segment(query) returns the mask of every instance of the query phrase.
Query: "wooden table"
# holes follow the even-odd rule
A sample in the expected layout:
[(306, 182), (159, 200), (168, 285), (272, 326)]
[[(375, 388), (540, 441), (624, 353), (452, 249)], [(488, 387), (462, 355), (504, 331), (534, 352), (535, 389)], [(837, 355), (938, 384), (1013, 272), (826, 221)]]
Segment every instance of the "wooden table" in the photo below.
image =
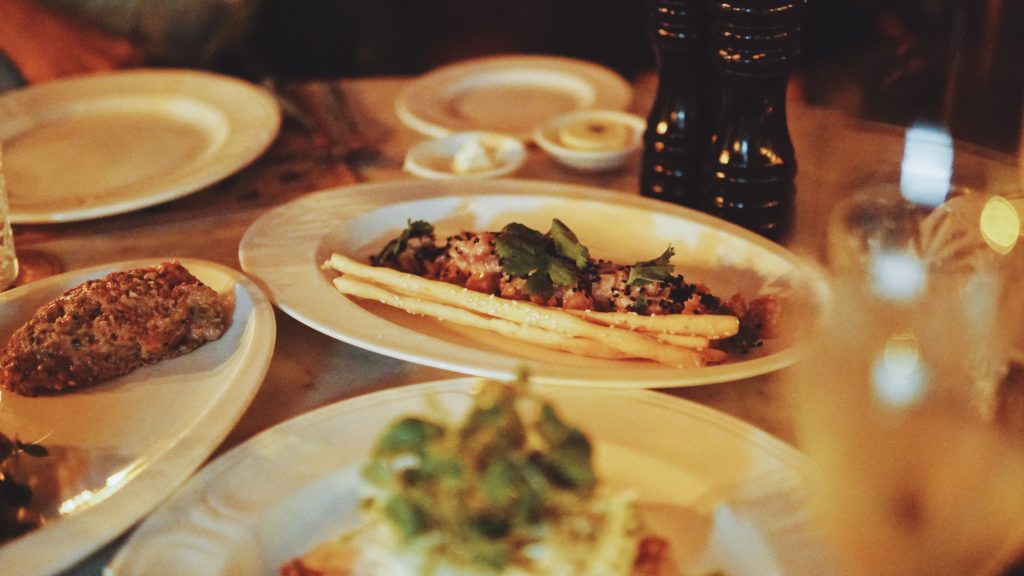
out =
[[(260, 159), (230, 179), (178, 201), (137, 212), (88, 222), (41, 226), (19, 226), (15, 230), (17, 248), (24, 252), (39, 251), (56, 256), (67, 270), (123, 259), (171, 256), (204, 258), (239, 269), (237, 250), (239, 241), (250, 224), (265, 211), (314, 190), (361, 181), (384, 181), (412, 178), (400, 169), (406, 149), (423, 138), (400, 124), (393, 110), (394, 99), (409, 80), (404, 78), (346, 79), (336, 83), (347, 97), (360, 125), (377, 139), (378, 156), (344, 161), (310, 157), (296, 126), (286, 124), (278, 142)], [(278, 312), (277, 346), (266, 379), (249, 409), (222, 445), (218, 453), (279, 422), (322, 405), (380, 389), (451, 377), (455, 374), (385, 357), (333, 340)], [(799, 159), (797, 226), (789, 247), (813, 259), (820, 256), (825, 219), (832, 204), (864, 183), (897, 180), (903, 145), (903, 129), (863, 123), (839, 111), (803, 106), (793, 89), (789, 109), (790, 126)], [(797, 443), (783, 375), (775, 374), (730, 383), (665, 391), (739, 417), (787, 441)], [(971, 186), (999, 188), (1021, 184), (1020, 160), (966, 147), (957, 149), (955, 176), (959, 183)], [(560, 167), (536, 149), (530, 149), (528, 161), (516, 177), (564, 181), (618, 190), (625, 194), (637, 194), (638, 164), (610, 174), (581, 174)], [(81, 576), (99, 574), (120, 543), (115, 541), (66, 573)], [(644, 116), (654, 98), (655, 78), (647, 75), (636, 82), (633, 111)]]

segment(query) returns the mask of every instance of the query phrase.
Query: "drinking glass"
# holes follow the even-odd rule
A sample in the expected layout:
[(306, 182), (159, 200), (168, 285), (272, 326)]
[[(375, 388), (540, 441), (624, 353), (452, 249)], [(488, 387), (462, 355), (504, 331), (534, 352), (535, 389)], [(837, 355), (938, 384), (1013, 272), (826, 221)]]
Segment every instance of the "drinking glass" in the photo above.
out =
[(812, 461), (812, 503), (846, 571), (854, 575), (993, 574), (1007, 564), (1024, 541), (1024, 442), (997, 424), (1000, 387), (1022, 340), (1021, 260), (1019, 200), (960, 189), (934, 210), (905, 201), (895, 186), (858, 192), (837, 206), (828, 227), (828, 274), (832, 290), (827, 313), (810, 328), (815, 332), (805, 358), (791, 371), (799, 439)]
[(19, 269), (18, 260), (15, 253), (13, 237), (9, 215), (9, 209), (5, 179), (3, 175), (3, 162), (2, 145), (0, 145), (0, 291), (4, 290), (11, 286), (18, 277)]

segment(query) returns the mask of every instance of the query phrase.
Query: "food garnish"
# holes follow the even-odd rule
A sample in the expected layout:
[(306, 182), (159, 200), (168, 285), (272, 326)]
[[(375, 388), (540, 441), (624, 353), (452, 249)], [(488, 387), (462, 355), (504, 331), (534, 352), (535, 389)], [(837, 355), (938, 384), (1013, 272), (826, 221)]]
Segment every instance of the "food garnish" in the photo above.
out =
[(500, 258), (501, 269), (512, 276), (525, 279), (524, 290), (527, 295), (535, 295), (545, 298), (551, 297), (554, 287), (568, 287), (576, 284), (581, 270), (589, 263), (589, 250), (578, 242), (574, 234), (560, 220), (554, 219), (550, 231), (545, 235), (518, 223), (507, 224), (494, 241), (495, 252)]
[(37, 458), (47, 456), (48, 450), (40, 444), (23, 442), (0, 433), (0, 542), (19, 536), (38, 526), (40, 522), (38, 515), (29, 509), (33, 496), (31, 488), (14, 477), (13, 470), (15, 462), (24, 455)]
[(627, 282), (628, 286), (635, 286), (657, 282), (665, 282), (670, 281), (674, 273), (674, 268), (669, 261), (675, 254), (674, 250), (670, 245), (662, 255), (655, 259), (637, 263), (630, 267)]
[(381, 251), (372, 260), (375, 265), (381, 265), (386, 262), (397, 262), (398, 255), (406, 250), (408, 243), (410, 239), (431, 236), (434, 232), (434, 228), (430, 223), (420, 220), (415, 221), (407, 220), (407, 226), (399, 236), (389, 241)]
[(332, 282), (345, 295), (377, 300), (390, 306), (465, 326), (488, 329), (516, 339), (592, 357), (615, 359), (635, 358), (652, 360), (678, 367), (694, 367), (723, 361), (729, 353), (747, 350), (773, 334), (778, 307), (773, 297), (766, 294), (749, 302), (738, 294), (724, 301), (699, 284), (688, 283), (670, 262), (676, 251), (669, 245), (659, 257), (629, 265), (593, 259), (589, 250), (562, 221), (554, 218), (547, 234), (518, 223), (510, 223), (497, 232), (461, 232), (438, 244), (432, 224), (415, 220), (371, 260), (372, 267), (336, 252), (325, 265), (343, 274)]
[[(367, 492), (362, 504), (365, 526), (289, 564), (281, 574), (296, 575), (308, 574), (529, 575), (533, 574), (632, 575), (642, 565), (653, 576), (667, 560), (666, 541), (646, 533), (634, 506), (634, 495), (603, 490), (593, 466), (593, 446), (582, 431), (564, 420), (552, 404), (535, 395), (524, 381), (512, 383), (482, 382), (466, 415), (458, 422), (412, 415), (395, 421), (383, 432), (362, 472)], [(350, 571), (332, 572), (320, 564), (327, 558), (351, 564)], [(339, 553), (338, 548), (351, 548), (352, 554)]]

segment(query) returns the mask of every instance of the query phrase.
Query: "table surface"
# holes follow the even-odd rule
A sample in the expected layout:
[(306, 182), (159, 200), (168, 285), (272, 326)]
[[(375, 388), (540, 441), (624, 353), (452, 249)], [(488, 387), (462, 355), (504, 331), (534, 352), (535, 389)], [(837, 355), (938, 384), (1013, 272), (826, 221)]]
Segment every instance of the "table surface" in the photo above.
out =
[[(24, 254), (39, 252), (56, 256), (67, 270), (131, 258), (194, 257), (215, 261), (239, 269), (237, 246), (248, 226), (265, 211), (317, 189), (361, 181), (387, 181), (413, 178), (400, 168), (407, 148), (425, 138), (402, 126), (394, 112), (393, 101), (410, 80), (406, 78), (343, 79), (334, 83), (345, 95), (358, 124), (371, 136), (379, 152), (374, 158), (356, 157), (344, 162), (310, 157), (288, 132), (297, 128), (286, 123), (279, 141), (260, 159), (225, 181), (177, 201), (128, 214), (79, 223), (15, 227), (16, 247)], [(345, 344), (317, 332), (277, 310), (277, 344), (269, 370), (255, 400), (216, 453), (223, 452), (270, 426), (319, 406), (385, 388), (458, 376), (449, 372), (392, 359)], [(790, 91), (789, 124), (799, 161), (796, 231), (788, 244), (793, 251), (811, 258), (820, 257), (826, 216), (836, 201), (859, 186), (898, 178), (903, 145), (903, 128), (862, 122), (839, 111), (802, 105), (796, 89)], [(793, 444), (797, 442), (783, 376), (778, 373), (729, 383), (667, 390), (671, 394), (729, 413)], [(955, 179), (966, 186), (999, 188), (1021, 185), (1020, 161), (986, 151), (957, 146)], [(525, 166), (515, 177), (572, 182), (637, 194), (638, 162), (613, 173), (585, 174), (564, 169), (532, 147)], [(66, 572), (78, 576), (100, 574), (121, 540), (117, 540)], [(653, 99), (657, 79), (648, 74), (636, 80), (632, 111), (644, 116)]]

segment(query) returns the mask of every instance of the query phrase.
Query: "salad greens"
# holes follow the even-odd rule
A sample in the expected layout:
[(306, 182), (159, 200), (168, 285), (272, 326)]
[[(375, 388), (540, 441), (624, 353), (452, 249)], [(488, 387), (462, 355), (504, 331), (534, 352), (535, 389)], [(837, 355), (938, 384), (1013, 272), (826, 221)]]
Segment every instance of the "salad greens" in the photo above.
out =
[(550, 524), (570, 512), (581, 509), (596, 487), (591, 443), (580, 430), (566, 423), (551, 404), (533, 397), (523, 381), (512, 383), (486, 382), (474, 398), (474, 404), (460, 423), (449, 425), (417, 417), (407, 417), (394, 422), (380, 438), (362, 473), (375, 492), (366, 505), (382, 514), (405, 542), (422, 537), (438, 537), (443, 540), (437, 552), (457, 565), (482, 566), (498, 570), (522, 559), (523, 548), (540, 540), (550, 528)]

